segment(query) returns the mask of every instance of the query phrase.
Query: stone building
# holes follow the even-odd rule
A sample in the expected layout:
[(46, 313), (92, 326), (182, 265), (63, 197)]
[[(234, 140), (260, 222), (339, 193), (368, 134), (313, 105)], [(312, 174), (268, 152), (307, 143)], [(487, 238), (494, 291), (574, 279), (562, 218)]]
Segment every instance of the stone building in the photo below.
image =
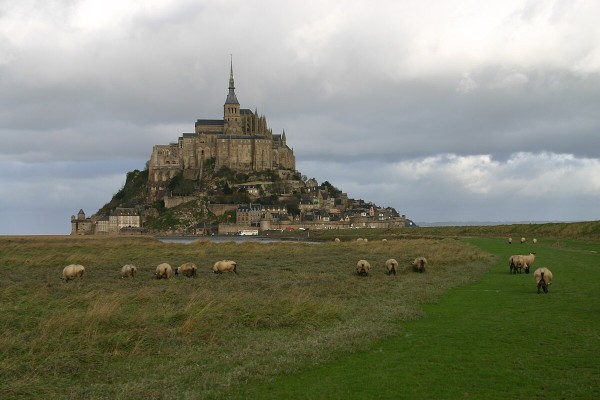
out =
[(137, 210), (130, 208), (116, 208), (108, 217), (98, 217), (86, 218), (83, 210), (80, 210), (77, 216), (71, 216), (71, 224), (72, 228), (71, 235), (113, 234), (119, 234), (128, 229), (133, 230), (138, 230), (141, 226), (141, 218)]
[(266, 117), (248, 109), (241, 109), (235, 91), (233, 69), (231, 63), (228, 93), (223, 108), (223, 119), (198, 119), (195, 124), (194, 133), (183, 133), (176, 143), (165, 145), (155, 145), (149, 163), (149, 201), (161, 200), (165, 194), (166, 187), (171, 179), (182, 171), (185, 179), (201, 179), (206, 162), (215, 160), (211, 167), (216, 171), (223, 167), (227, 167), (234, 171), (247, 172), (270, 170), (295, 170), (295, 157), (292, 149), (287, 146), (285, 130), (280, 134), (273, 134), (267, 123)]

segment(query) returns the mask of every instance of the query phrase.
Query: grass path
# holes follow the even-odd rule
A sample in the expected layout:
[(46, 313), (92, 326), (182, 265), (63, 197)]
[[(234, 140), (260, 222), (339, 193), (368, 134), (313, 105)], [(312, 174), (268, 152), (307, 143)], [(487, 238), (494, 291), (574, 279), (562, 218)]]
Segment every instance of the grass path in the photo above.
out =
[(509, 275), (507, 261), (510, 254), (524, 253), (531, 248), (514, 243), (510, 246), (500, 239), (471, 238), (465, 240), (497, 256), (498, 260), (490, 272), (478, 283), (452, 290), (437, 303), (425, 306), (427, 317), (422, 320), (400, 324), (397, 336), (374, 343), (369, 351), (342, 357), (330, 363), (308, 368), (302, 373), (282, 377), (271, 383), (251, 383), (230, 394), (227, 398), (280, 399), (524, 399), (600, 399), (600, 260), (598, 243), (542, 241), (535, 246), (537, 255), (534, 267), (546, 266), (554, 272), (554, 281), (547, 295), (537, 295), (532, 274)]

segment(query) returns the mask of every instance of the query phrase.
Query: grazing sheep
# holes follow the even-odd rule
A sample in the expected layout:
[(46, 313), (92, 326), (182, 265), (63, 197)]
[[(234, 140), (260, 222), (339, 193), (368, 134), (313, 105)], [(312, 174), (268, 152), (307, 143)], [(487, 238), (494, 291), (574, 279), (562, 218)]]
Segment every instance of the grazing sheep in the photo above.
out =
[(521, 273), (524, 268), (527, 274), (528, 272), (529, 274), (529, 267), (526, 263), (524, 259), (524, 256), (520, 255), (514, 255), (509, 258), (509, 269), (511, 274)]
[(523, 269), (527, 275), (530, 271), (530, 267), (535, 260), (535, 253), (530, 253), (527, 255), (514, 255), (509, 258), (509, 269), (511, 273), (516, 274), (517, 272), (521, 273)]
[(413, 267), (414, 271), (419, 272), (425, 272), (425, 268), (427, 264), (427, 261), (425, 257), (417, 257), (413, 262)]
[(521, 245), (522, 244), (526, 242), (526, 238), (524, 237), (523, 236), (520, 240)]
[(72, 264), (67, 266), (63, 268), (63, 270), (61, 279), (67, 282), (76, 278), (82, 278), (85, 272), (85, 268), (81, 265), (76, 264)]
[(537, 292), (539, 295), (541, 289), (543, 289), (544, 293), (548, 293), (548, 286), (551, 284), (553, 276), (551, 271), (544, 267), (535, 270), (534, 275), (537, 287)]
[(516, 274), (518, 269), (517, 266), (521, 264), (520, 255), (513, 255), (509, 257), (509, 272), (512, 274)]
[(508, 244), (512, 244), (512, 237), (509, 237), (508, 240)]
[(536, 244), (537, 243), (537, 239), (535, 238), (532, 239), (533, 244)]
[(220, 260), (222, 261), (217, 261), (213, 266), (213, 272), (216, 273), (220, 274), (224, 272), (233, 272), (237, 275), (237, 269), (236, 271), (237, 266), (236, 262), (231, 260)]
[(371, 267), (369, 262), (365, 260), (359, 260), (356, 267), (356, 271), (359, 276), (367, 276)]
[(335, 243), (339, 243), (340, 241), (340, 239), (336, 237), (334, 240)]
[(181, 274), (187, 277), (196, 277), (197, 268), (195, 264), (190, 262), (183, 264), (175, 269), (175, 275)]
[(393, 274), (396, 275), (396, 271), (398, 266), (398, 262), (394, 259), (388, 259), (385, 263), (386, 271), (387, 269), (387, 274), (389, 275)]
[(156, 267), (155, 274), (156, 279), (168, 279), (172, 277), (173, 275), (172, 267), (167, 263), (161, 263)]
[(528, 274), (531, 266), (534, 263), (535, 259), (535, 253), (533, 252), (531, 252), (527, 255), (522, 256), (523, 258), (524, 263), (526, 264), (524, 267), (526, 273)]
[(387, 242), (387, 240), (388, 239), (384, 238), (383, 237), (382, 242)]
[(355, 240), (358, 242), (362, 242), (365, 240), (361, 237), (360, 237)]
[(124, 265), (121, 269), (121, 278), (135, 277), (135, 276), (137, 272), (137, 268), (133, 265), (127, 264), (128, 265)]

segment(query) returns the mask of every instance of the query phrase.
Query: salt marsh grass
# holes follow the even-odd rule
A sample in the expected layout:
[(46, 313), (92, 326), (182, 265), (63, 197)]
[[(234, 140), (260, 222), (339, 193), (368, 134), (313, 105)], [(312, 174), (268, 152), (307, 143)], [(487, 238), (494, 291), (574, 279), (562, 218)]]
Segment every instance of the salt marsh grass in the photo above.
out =
[[(428, 239), (372, 241), (358, 245), (354, 242), (313, 244), (299, 243), (163, 243), (146, 237), (0, 237), (0, 358), (0, 398), (161, 398), (166, 399), (226, 397), (232, 389), (247, 381), (269, 380), (279, 375), (322, 363), (344, 354), (366, 349), (373, 341), (399, 333), (402, 322), (418, 319), (424, 315), (422, 305), (434, 302), (448, 289), (474, 281), (484, 274), (494, 258), (472, 246), (453, 239)], [(185, 262), (195, 262), (199, 269), (197, 278), (153, 279), (154, 267), (164, 261), (176, 267)], [(63, 266), (73, 263), (85, 265), (86, 271), (84, 278), (65, 283), (59, 279)], [(239, 274), (212, 274), (213, 262), (225, 258), (237, 260)], [(428, 272), (423, 275), (410, 272), (410, 261), (421, 255), (429, 258)], [(374, 266), (369, 277), (361, 278), (354, 273), (355, 261), (365, 258)], [(393, 257), (401, 263), (398, 276), (385, 275), (384, 261)], [(119, 269), (124, 264), (136, 264), (138, 271), (136, 278), (120, 279)]]

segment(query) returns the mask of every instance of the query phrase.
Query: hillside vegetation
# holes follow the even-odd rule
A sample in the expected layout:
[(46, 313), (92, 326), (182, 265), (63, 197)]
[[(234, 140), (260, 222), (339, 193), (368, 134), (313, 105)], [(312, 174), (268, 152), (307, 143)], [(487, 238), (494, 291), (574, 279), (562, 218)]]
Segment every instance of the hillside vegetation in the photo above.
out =
[[(207, 204), (247, 204), (251, 202), (261, 204), (283, 204), (293, 216), (299, 213), (298, 205), (304, 189), (291, 191), (288, 187), (290, 181), (300, 181), (303, 177), (297, 171), (260, 171), (248, 173), (237, 172), (225, 167), (214, 171), (214, 159), (210, 159), (205, 162), (202, 177), (191, 178), (186, 176), (185, 171), (181, 171), (165, 184), (167, 196), (183, 196), (194, 199), (182, 205), (167, 209), (163, 200), (149, 202), (148, 170), (136, 170), (128, 172), (123, 187), (104, 205), (95, 213), (95, 217), (108, 216), (117, 208), (135, 208), (142, 217), (144, 228), (151, 232), (193, 232), (195, 228), (211, 226), (226, 221), (227, 216), (216, 216), (207, 209)], [(261, 185), (258, 195), (251, 196), (242, 185), (248, 182), (263, 182), (270, 190), (264, 190)], [(284, 201), (280, 201), (279, 196), (283, 193), (292, 194)], [(284, 181), (280, 175), (290, 178)], [(330, 184), (331, 189), (337, 190)]]

